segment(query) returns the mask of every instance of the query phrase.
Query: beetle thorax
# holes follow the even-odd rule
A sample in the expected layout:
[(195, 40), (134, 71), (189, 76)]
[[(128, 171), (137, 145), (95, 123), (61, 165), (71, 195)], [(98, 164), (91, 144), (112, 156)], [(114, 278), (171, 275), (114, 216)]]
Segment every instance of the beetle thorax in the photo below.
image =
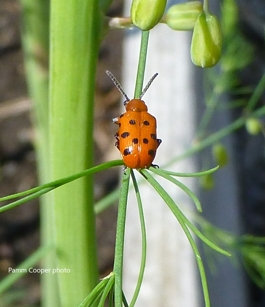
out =
[(144, 101), (140, 99), (133, 99), (129, 101), (126, 105), (126, 111), (144, 112), (147, 112), (148, 109), (147, 106), (146, 106)]

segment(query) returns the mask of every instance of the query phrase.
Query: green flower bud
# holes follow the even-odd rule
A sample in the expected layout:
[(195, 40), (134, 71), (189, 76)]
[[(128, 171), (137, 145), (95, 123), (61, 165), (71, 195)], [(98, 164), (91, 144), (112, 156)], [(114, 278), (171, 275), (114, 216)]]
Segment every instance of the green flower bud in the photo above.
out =
[(144, 31), (149, 30), (155, 26), (161, 19), (164, 13), (166, 5), (167, 0), (133, 0), (131, 8), (131, 17), (133, 24), (140, 28), (140, 29)]
[(207, 190), (209, 190), (213, 189), (215, 184), (214, 181), (213, 174), (208, 174), (206, 175), (201, 177), (199, 182), (200, 182), (201, 187)]
[(246, 124), (246, 128), (249, 134), (254, 135), (256, 135), (260, 133), (261, 132), (261, 128), (262, 128), (261, 124), (259, 120), (255, 118), (249, 118), (248, 120), (247, 118)]
[(219, 60), (221, 56), (222, 40), (221, 31), (219, 23), (217, 17), (209, 13), (207, 15), (203, 11), (199, 16), (196, 21), (194, 28), (191, 45), (191, 57), (194, 64), (204, 68), (214, 66)]
[(164, 21), (171, 29), (176, 30), (192, 30), (199, 15), (202, 11), (202, 5), (200, 1), (190, 1), (192, 2), (187, 2), (179, 4), (174, 5), (169, 8), (166, 14)]
[(225, 146), (220, 143), (216, 143), (218, 144), (214, 144), (214, 146), (212, 148), (212, 153), (215, 160), (217, 164), (221, 167), (223, 167), (227, 165), (229, 160), (227, 151), (225, 147)]

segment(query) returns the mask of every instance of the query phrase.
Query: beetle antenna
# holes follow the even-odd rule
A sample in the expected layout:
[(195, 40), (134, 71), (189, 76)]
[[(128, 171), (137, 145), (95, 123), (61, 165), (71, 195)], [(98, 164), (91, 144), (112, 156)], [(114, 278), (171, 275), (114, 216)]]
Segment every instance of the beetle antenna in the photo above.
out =
[(142, 98), (150, 86), (154, 80), (158, 75), (158, 73), (155, 73), (145, 87), (140, 96), (140, 100)]
[(129, 100), (130, 102), (130, 100), (124, 91), (121, 85), (115, 77), (110, 71), (106, 70), (106, 73), (112, 81), (116, 87), (125, 98), (127, 103)]

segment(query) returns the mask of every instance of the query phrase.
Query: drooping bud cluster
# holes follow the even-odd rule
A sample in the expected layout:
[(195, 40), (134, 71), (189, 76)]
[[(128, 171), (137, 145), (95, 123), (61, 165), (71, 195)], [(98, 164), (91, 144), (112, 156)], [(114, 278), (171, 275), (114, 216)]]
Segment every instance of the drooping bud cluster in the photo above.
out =
[(214, 66), (219, 60), (221, 56), (222, 44), (222, 36), (219, 22), (216, 16), (210, 13), (208, 7), (208, 1), (204, 0), (204, 5), (199, 1), (190, 1), (174, 5), (169, 8), (164, 16), (167, 0), (133, 0), (131, 7), (131, 22), (143, 31), (147, 31), (153, 28), (160, 22), (167, 24), (171, 29), (184, 31), (193, 30), (191, 46), (191, 58), (193, 63), (197, 66), (205, 68)]

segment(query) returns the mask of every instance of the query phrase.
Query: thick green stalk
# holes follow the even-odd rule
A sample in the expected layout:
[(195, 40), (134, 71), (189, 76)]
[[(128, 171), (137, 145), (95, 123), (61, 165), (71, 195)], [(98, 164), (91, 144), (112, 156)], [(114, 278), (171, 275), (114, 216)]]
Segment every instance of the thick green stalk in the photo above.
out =
[[(50, 56), (51, 60), (50, 71), (50, 137), (51, 179), (57, 179), (83, 170), (93, 165), (93, 107), (96, 66), (99, 46), (100, 26), (100, 20), (97, 0), (81, 1), (77, 0), (51, 0), (51, 41)], [(96, 254), (95, 221), (93, 206), (93, 179), (90, 175), (55, 191), (53, 195), (55, 231), (56, 233), (57, 267), (61, 269), (70, 269), (70, 274), (57, 274), (60, 292), (61, 306), (66, 307), (72, 307), (78, 305), (93, 288), (98, 280), (98, 272)]]
[[(34, 125), (36, 138), (35, 139), (35, 145), (37, 160), (38, 175), (40, 183), (48, 182), (49, 176), (49, 167), (48, 114), (48, 80), (49, 36), (49, 18), (50, 4), (49, 0), (21, 0), (22, 16), (22, 38), (24, 53), (24, 58), (29, 94), (32, 100), (33, 104)], [(41, 222), (41, 245), (52, 245), (54, 236), (49, 222), (52, 218), (52, 207), (49, 199), (49, 195), (44, 195), (41, 199), (41, 212), (40, 216)], [(42, 306), (47, 307), (58, 306), (58, 291), (55, 276), (51, 274), (41, 274), (42, 292)], [(42, 266), (45, 268), (53, 268), (55, 265), (53, 252), (51, 252), (43, 259)]]

